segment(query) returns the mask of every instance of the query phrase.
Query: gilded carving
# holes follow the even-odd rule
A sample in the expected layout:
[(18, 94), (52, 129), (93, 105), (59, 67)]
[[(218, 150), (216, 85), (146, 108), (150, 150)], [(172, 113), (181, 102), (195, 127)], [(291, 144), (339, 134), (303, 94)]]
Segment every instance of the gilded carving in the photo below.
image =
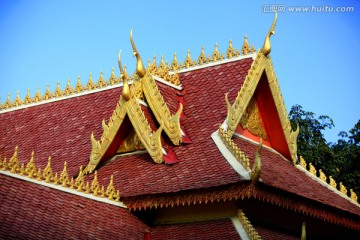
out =
[(241, 51), (243, 55), (247, 55), (249, 53), (250, 49), (250, 45), (248, 43), (248, 39), (246, 34), (244, 37), (244, 43), (243, 43)]
[(239, 220), (241, 224), (244, 228), (249, 238), (249, 239), (254, 240), (260, 240), (261, 238), (259, 234), (258, 234), (256, 230), (252, 225), (244, 213), (241, 209), (238, 209), (236, 213), (236, 215)]
[(306, 170), (306, 166), (307, 166), (305, 159), (301, 156), (300, 157), (300, 166)]
[(231, 135), (229, 135), (227, 131), (225, 131), (220, 125), (219, 130), (219, 135), (224, 144), (225, 144), (230, 151), (244, 168), (249, 171), (250, 171), (250, 167), (249, 159), (244, 152), (239, 149), (238, 147), (233, 141), (231, 137)]
[(357, 202), (358, 198), (356, 194), (353, 190), (354, 189), (350, 189), (350, 197), (353, 201)]
[(322, 169), (319, 169), (319, 178), (324, 182), (326, 182), (327, 177), (326, 177), (325, 173), (323, 173)]
[(241, 88), (233, 104), (230, 104), (227, 93), (225, 96), (225, 100), (227, 107), (227, 116), (226, 121), (228, 133), (232, 135), (246, 112), (246, 109), (249, 104), (263, 73), (266, 73), (270, 88), (284, 133), (285, 137), (293, 162), (297, 163), (297, 138), (299, 131), (299, 126), (296, 131), (292, 130), (283, 99), (280, 90), (279, 85), (274, 72), (270, 57), (266, 57), (259, 51), (256, 56)]
[(329, 183), (333, 188), (337, 189), (337, 185), (335, 181), (332, 177), (331, 175), (329, 178)]
[(187, 56), (185, 60), (184, 59), (184, 64), (185, 68), (190, 68), (188, 67), (192, 66), (192, 60), (190, 54), (190, 50), (187, 51)]
[(180, 115), (182, 111), (182, 106), (180, 103), (180, 107), (177, 113), (173, 115), (170, 114), (170, 111), (161, 94), (152, 76), (147, 72), (141, 80), (142, 85), (144, 94), (147, 101), (158, 122), (163, 122), (164, 131), (175, 145), (181, 144), (182, 140), (181, 130), (180, 125)]
[(24, 167), (24, 163), (22, 163), (20, 168), (14, 168), (15, 165), (19, 165), (16, 159), (18, 158), (18, 147), (16, 147), (14, 154), (8, 164), (6, 161), (6, 157), (2, 162), (0, 158), (0, 168), (4, 171), (9, 171), (14, 174), (18, 174), (22, 176), (26, 175), (26, 177), (31, 178), (39, 182), (43, 180), (47, 183), (56, 185), (60, 184), (66, 188), (75, 189), (78, 191), (83, 192), (83, 191), (87, 194), (92, 194), (95, 196), (105, 197), (113, 201), (120, 202), (120, 194), (119, 190), (116, 190), (113, 183), (114, 182), (113, 175), (105, 192), (104, 187), (100, 185), (97, 179), (97, 172), (95, 171), (94, 178), (91, 184), (85, 181), (84, 176), (84, 172), (81, 167), (78, 175), (76, 179), (69, 177), (67, 170), (67, 165), (64, 161), (64, 167), (58, 178), (59, 174), (56, 172), (54, 175), (51, 165), (51, 157), (49, 156), (47, 165), (43, 170), (40, 168), (36, 168), (34, 157), (34, 151), (32, 151), (31, 157), (28, 163)]
[(124, 141), (120, 146), (118, 150), (116, 151), (119, 153), (124, 153), (144, 149), (144, 147), (141, 142), (140, 138), (138, 136), (135, 131), (131, 131)]
[(227, 50), (226, 52), (226, 56), (229, 60), (230, 59), (234, 56), (235, 56), (235, 51), (232, 45), (232, 41), (230, 38), (229, 43), (229, 45)]
[(29, 176), (27, 177), (33, 178), (31, 177), (36, 177), (36, 167), (34, 161), (34, 151), (32, 151), (31, 157), (29, 162), (27, 164), (25, 169), (25, 173)]
[(316, 176), (317, 170), (315, 168), (312, 164), (313, 163), (309, 163), (309, 172), (315, 176)]
[(344, 186), (342, 182), (341, 181), (339, 185), (340, 189), (339, 188), (340, 192), (344, 194), (345, 195), (347, 195), (347, 190), (345, 186)]
[(253, 97), (250, 101), (244, 114), (240, 121), (240, 123), (244, 129), (248, 129), (251, 133), (255, 135), (264, 138), (262, 139), (268, 140), (268, 137), (263, 125), (258, 107), (256, 102), (254, 98)]
[[(38, 90), (35, 95), (32, 99), (29, 92), (23, 100), (17, 97), (12, 103), (9, 94), (4, 104), (0, 103), (0, 111), (6, 109), (30, 104), (34, 102), (39, 102), (54, 98), (71, 95), (75, 93), (78, 94), (85, 91), (90, 91), (103, 88), (109, 85), (121, 84), (121, 77), (117, 78), (116, 77), (112, 68), (110, 77), (108, 80), (104, 79), (102, 72), (101, 73), (98, 81), (94, 83), (91, 72), (87, 84), (82, 85), (79, 76), (75, 87), (71, 87), (69, 80), (63, 91), (60, 87), (60, 83), (59, 81), (54, 92), (50, 92), (48, 84), (43, 97)], [(176, 74), (164, 74), (164, 70), (162, 73), (164, 80), (176, 85), (181, 85), (177, 71), (186, 68), (198, 65), (202, 65), (214, 61), (224, 60), (225, 55), (218, 52), (218, 47), (217, 43), (212, 55), (207, 57), (203, 49), (198, 59), (192, 60), (190, 56), (190, 51), (189, 49), (185, 61), (179, 63), (175, 53), (171, 66), (167, 66), (168, 69), (173, 71)], [(234, 51), (231, 39), (225, 56), (229, 59), (240, 56), (239, 50)], [(151, 65), (150, 63), (148, 69), (151, 74), (157, 75), (158, 68), (156, 65), (156, 61), (155, 59)], [(140, 72), (145, 73), (145, 72), (141, 62), (137, 61), (137, 68), (141, 70)], [(135, 46), (134, 54), (137, 58), (141, 59)], [(253, 45), (249, 52), (255, 53), (255, 50)], [(138, 91), (135, 96), (142, 96)], [(132, 35), (130, 42), (133, 44)], [(133, 78), (129, 77), (130, 81)]]
[(261, 52), (264, 56), (268, 56), (268, 55), (271, 51), (270, 37), (275, 34), (275, 28), (277, 20), (277, 13), (275, 10), (275, 17), (271, 27), (264, 41), (264, 43), (262, 49), (260, 50)]
[(253, 183), (257, 183), (260, 178), (262, 167), (261, 157), (262, 143), (262, 138), (260, 138), (260, 140), (255, 157), (255, 162), (251, 171), (250, 174), (251, 179)]
[(47, 166), (44, 168), (42, 176), (43, 176), (43, 180), (44, 178), (46, 183), (47, 181), (47, 183), (52, 181), (54, 176), (53, 177), (53, 172), (51, 166), (51, 158), (49, 155)]

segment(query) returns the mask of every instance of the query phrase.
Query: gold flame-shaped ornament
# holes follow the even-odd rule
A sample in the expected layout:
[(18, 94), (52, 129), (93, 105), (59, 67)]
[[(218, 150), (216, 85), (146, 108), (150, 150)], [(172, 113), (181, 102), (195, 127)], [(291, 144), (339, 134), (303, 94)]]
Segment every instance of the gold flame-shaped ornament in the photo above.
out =
[(136, 72), (140, 78), (143, 78), (145, 75), (146, 71), (143, 64), (142, 60), (139, 53), (136, 48), (135, 44), (132, 37), (132, 30), (131, 28), (130, 35), (130, 40), (133, 50), (133, 54), (136, 58), (137, 59), (136, 68)]
[(277, 12), (275, 12), (275, 17), (270, 29), (267, 35), (266, 36), (262, 49), (260, 50), (263, 55), (267, 56), (271, 52), (271, 48), (270, 39), (271, 35), (275, 35), (275, 28), (277, 20)]
[(127, 77), (122, 67), (121, 60), (121, 54), (122, 50), (120, 50), (118, 56), (118, 63), (120, 71), (120, 76), (123, 81), (123, 85), (122, 96), (127, 102), (130, 99), (131, 95)]

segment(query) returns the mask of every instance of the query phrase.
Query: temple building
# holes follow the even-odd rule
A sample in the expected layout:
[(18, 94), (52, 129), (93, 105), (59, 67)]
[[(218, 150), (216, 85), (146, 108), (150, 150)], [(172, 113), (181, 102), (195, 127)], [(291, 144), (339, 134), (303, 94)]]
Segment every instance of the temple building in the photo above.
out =
[(130, 32), (130, 41), (136, 60), (135, 74), (128, 74), (118, 55), (120, 75), (115, 77), (114, 68), (108, 80), (101, 74), (97, 81), (90, 76), (85, 85), (79, 77), (76, 86), (71, 86), (69, 82), (63, 90), (59, 84), (53, 93), (49, 88), (42, 95), (38, 90), (35, 96), (17, 97), (0, 104), (0, 239), (7, 239), (246, 239), (360, 239), (360, 207), (355, 193), (307, 162), (297, 153), (297, 138), (300, 128), (292, 129), (272, 63), (270, 37), (274, 32), (277, 16), (265, 38), (264, 45), (256, 51), (245, 36), (241, 49), (234, 48), (231, 39), (225, 53), (219, 52), (217, 45), (209, 56), (203, 47), (197, 58), (188, 51), (185, 61), (178, 61), (176, 54), (170, 64), (163, 59), (157, 62), (156, 57), (145, 65)]

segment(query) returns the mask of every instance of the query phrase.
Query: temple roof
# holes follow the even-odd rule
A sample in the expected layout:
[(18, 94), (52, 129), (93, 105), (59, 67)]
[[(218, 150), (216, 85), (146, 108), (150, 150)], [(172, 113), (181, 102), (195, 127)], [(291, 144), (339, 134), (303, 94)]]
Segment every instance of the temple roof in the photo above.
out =
[[(0, 113), (0, 153), (2, 193), (9, 191), (12, 195), (2, 194), (3, 206), (12, 206), (11, 195), (14, 199), (31, 198), (30, 205), (42, 200), (49, 207), (39, 208), (39, 216), (46, 218), (52, 211), (61, 216), (58, 223), (66, 223), (66, 216), (62, 216), (60, 206), (55, 200), (62, 199), (69, 212), (75, 211), (73, 219), (79, 219), (93, 209), (99, 219), (105, 221), (116, 217), (124, 220), (120, 226), (105, 232), (120, 231), (124, 228), (144, 235), (148, 228), (127, 210), (93, 201), (75, 194), (65, 193), (49, 187), (43, 182), (77, 190), (96, 197), (100, 195), (108, 197), (112, 201), (123, 201), (131, 210), (171, 205), (180, 205), (218, 200), (232, 200), (246, 197), (268, 202), (323, 219), (345, 225), (354, 229), (359, 229), (360, 208), (353, 193), (348, 194), (342, 185), (338, 191), (331, 180), (329, 185), (323, 175), (314, 173), (313, 166), (308, 171), (303, 161), (297, 159), (296, 137), (298, 132), (291, 129), (270, 56), (261, 52), (249, 54), (250, 48), (245, 41), (242, 56), (229, 46), (226, 58), (215, 49), (211, 57), (206, 57), (202, 51), (197, 62), (192, 60), (189, 53), (184, 62), (179, 64), (175, 58), (170, 66), (161, 61), (159, 68), (152, 68), (151, 63), (143, 74), (139, 69), (130, 81), (130, 89), (123, 70), (121, 83), (112, 73), (107, 87), (92, 90), (91, 83), (88, 92), (82, 89), (77, 94), (67, 86), (68, 96), (45, 100), (39, 104), (12, 106)], [(203, 231), (203, 226), (220, 224), (224, 232), (229, 222), (221, 221), (186, 225), (154, 227), (151, 236), (170, 236), (181, 230), (189, 234)], [(69, 180), (57, 179), (57, 175), (46, 176), (42, 174), (50, 163), (49, 156), (51, 156), (51, 171), (58, 173), (67, 170)], [(24, 175), (35, 180), (30, 183), (17, 179), (14, 175)], [(65, 202), (80, 202), (84, 205), (67, 206)], [(102, 188), (92, 189), (92, 183), (98, 181)], [(106, 214), (114, 210), (118, 215), (110, 217)], [(29, 168), (29, 158), (34, 167)], [(104, 187), (110, 182), (109, 186), (105, 193)], [(172, 197), (172, 201), (164, 201)]]

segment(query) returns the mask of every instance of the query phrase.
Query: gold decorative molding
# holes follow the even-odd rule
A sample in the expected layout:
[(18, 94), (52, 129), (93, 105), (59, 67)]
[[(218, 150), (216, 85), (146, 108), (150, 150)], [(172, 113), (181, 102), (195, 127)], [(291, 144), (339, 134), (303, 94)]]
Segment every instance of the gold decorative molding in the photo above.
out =
[[(45, 182), (50, 184), (59, 185), (65, 188), (75, 189), (79, 192), (83, 192), (87, 194), (91, 194), (95, 196), (100, 196), (108, 199), (114, 201), (120, 201), (120, 195), (119, 190), (116, 190), (113, 183), (114, 181), (113, 176), (111, 176), (110, 182), (103, 194), (101, 193), (101, 189), (104, 189), (104, 186), (100, 186), (97, 180), (97, 174), (95, 171), (95, 177), (91, 184), (85, 181), (84, 176), (84, 172), (81, 167), (78, 175), (76, 179), (69, 177), (67, 170), (67, 165), (64, 161), (64, 168), (60, 174), (53, 172), (51, 165), (51, 157), (49, 156), (47, 165), (43, 170), (40, 168), (36, 168), (34, 155), (34, 151), (32, 151), (31, 157), (28, 163), (26, 163), (26, 168), (24, 168), (25, 163), (21, 163), (21, 167), (19, 166), (20, 164), (18, 160), (18, 147), (16, 146), (14, 153), (8, 164), (5, 157), (4, 161), (0, 159), (0, 168), (1, 170), (10, 172), (17, 175), (24, 176), (24, 175), (28, 178), (35, 180), (39, 182)], [(60, 178), (57, 177), (60, 175)]]
[(239, 220), (241, 224), (245, 230), (249, 238), (249, 239), (254, 240), (261, 240), (261, 238), (257, 231), (255, 229), (250, 222), (244, 213), (241, 209), (238, 209), (236, 213), (236, 215)]
[[(86, 84), (82, 86), (80, 76), (78, 76), (76, 84), (73, 88), (68, 80), (64, 89), (61, 89), (60, 82), (57, 83), (56, 88), (52, 93), (48, 84), (46, 88), (45, 93), (41, 96), (39, 89), (38, 89), (33, 97), (31, 97), (29, 88), (23, 100), (22, 100), (17, 92), (16, 98), (12, 101), (9, 93), (5, 103), (0, 103), (0, 111), (19, 107), (52, 99), (56, 99), (65, 96), (70, 96), (99, 89), (102, 89), (109, 86), (121, 86), (121, 78), (116, 76), (112, 67), (110, 76), (108, 79), (104, 79), (104, 75), (101, 71), (98, 81), (93, 81), (92, 73), (90, 73), (89, 78)], [(213, 52), (215, 58), (209, 56), (204, 58), (202, 61), (197, 60), (192, 60), (190, 54), (190, 49), (184, 62), (179, 62), (175, 53), (170, 67), (168, 64), (168, 69), (176, 73), (170, 75), (168, 71), (166, 75), (162, 72), (162, 79), (176, 85), (180, 85), (180, 80), (177, 71), (195, 66), (200, 66), (212, 62), (222, 61), (225, 57), (225, 53), (219, 53), (217, 43)], [(231, 39), (226, 54), (226, 58), (230, 59), (241, 55), (239, 50), (234, 51)], [(162, 66), (156, 66), (156, 70), (150, 72), (155, 75), (159, 74), (162, 70)], [(256, 48), (252, 47), (250, 52), (254, 53)], [(133, 76), (129, 76), (129, 81), (134, 80)]]
[(261, 137), (266, 140), (268, 140), (268, 137), (263, 125), (259, 110), (256, 102), (254, 98), (252, 98), (249, 103), (249, 104), (246, 109), (245, 112), (240, 121), (241, 127), (242, 125), (243, 129), (247, 129), (253, 134), (257, 136)]
[(134, 151), (141, 150), (145, 149), (141, 142), (140, 138), (138, 136), (134, 130), (132, 131), (131, 131), (124, 141), (120, 146), (117, 151), (117, 153), (124, 153)]
[[(166, 64), (164, 61), (164, 57), (162, 56), (159, 66), (157, 66), (156, 61), (156, 56), (154, 56), (153, 61), (151, 64), (149, 59), (148, 62), (148, 66), (147, 71), (151, 74), (157, 76), (170, 83), (179, 86), (180, 84), (180, 79), (177, 70), (175, 70), (175, 73), (170, 75), (169, 73), (170, 71), (170, 67), (167, 62)], [(176, 58), (176, 53), (172, 64), (173, 68), (176, 68), (177, 61)]]
[(317, 172), (317, 171), (313, 165), (311, 164), (313, 163), (309, 163), (309, 172), (315, 176), (316, 176)]
[(352, 190), (354, 189), (350, 189), (350, 197), (353, 201), (358, 202), (358, 199), (357, 194)]
[(230, 151), (244, 168), (248, 171), (250, 171), (250, 166), (249, 159), (245, 153), (239, 149), (239, 148), (234, 142), (228, 132), (226, 131), (220, 126), (219, 129), (219, 135), (224, 144), (225, 144)]
[[(318, 172), (315, 167), (310, 163), (308, 164), (309, 166), (309, 170), (306, 169), (307, 164), (304, 158), (301, 155), (300, 158), (299, 166), (310, 173), (314, 176), (317, 177), (323, 182), (327, 184), (331, 187), (336, 190), (340, 193), (346, 196), (351, 198), (354, 202), (358, 203), (357, 200), (357, 196), (355, 192), (354, 193), (352, 189), (350, 189), (350, 196), (348, 196), (348, 191), (341, 181), (340, 184), (337, 184), (335, 180), (334, 180), (332, 176), (329, 176), (329, 184), (327, 181), (327, 177), (324, 172), (320, 168)], [(317, 171), (319, 174), (319, 176), (317, 176)]]
[(293, 163), (297, 162), (297, 138), (299, 131), (299, 126), (296, 131), (293, 131), (288, 117), (285, 105), (274, 70), (270, 57), (267, 57), (258, 51), (256, 56), (241, 88), (233, 104), (230, 104), (228, 98), (228, 94), (225, 94), (225, 100), (227, 107), (227, 116), (226, 120), (227, 128), (227, 132), (232, 136), (241, 120), (246, 112), (246, 110), (255, 92), (257, 86), (263, 73), (265, 73), (267, 77), (270, 89), (279, 117), (280, 121)]
[(142, 85), (144, 94), (147, 101), (150, 107), (158, 122), (161, 123), (162, 121), (164, 130), (167, 135), (176, 146), (182, 143), (182, 137), (180, 125), (180, 116), (183, 108), (181, 103), (177, 112), (173, 115), (171, 114), (169, 109), (161, 94), (155, 81), (150, 73), (146, 72), (145, 76), (141, 80)]

